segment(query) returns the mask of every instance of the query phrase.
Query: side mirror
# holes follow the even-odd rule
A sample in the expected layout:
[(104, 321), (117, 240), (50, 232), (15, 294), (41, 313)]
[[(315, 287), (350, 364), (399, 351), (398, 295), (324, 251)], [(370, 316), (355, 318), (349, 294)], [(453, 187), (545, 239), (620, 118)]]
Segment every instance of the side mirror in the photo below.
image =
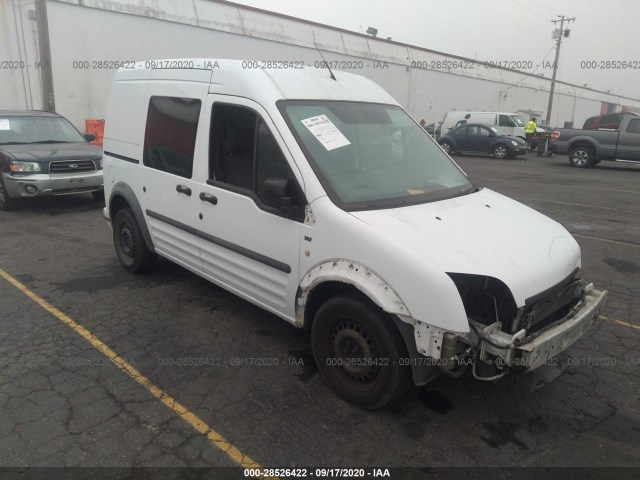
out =
[(293, 204), (293, 198), (287, 195), (287, 191), (289, 184), (289, 180), (285, 178), (267, 178), (263, 183), (261, 197), (264, 202), (269, 205), (280, 209), (280, 211), (289, 216), (296, 217), (298, 213), (298, 206)]
[(94, 134), (88, 133), (89, 134), (84, 134), (84, 137), (87, 142), (90, 142), (95, 140), (96, 138)]

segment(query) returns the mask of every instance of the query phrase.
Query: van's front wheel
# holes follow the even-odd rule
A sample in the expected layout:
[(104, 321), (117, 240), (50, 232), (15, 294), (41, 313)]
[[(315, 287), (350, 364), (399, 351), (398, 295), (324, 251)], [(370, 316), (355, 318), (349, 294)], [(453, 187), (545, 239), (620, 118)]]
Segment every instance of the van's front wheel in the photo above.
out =
[(338, 295), (328, 300), (319, 308), (313, 324), (311, 338), (315, 358), (319, 371), (325, 382), (343, 398), (363, 408), (374, 409), (389, 405), (403, 396), (411, 384), (411, 368), (402, 361), (408, 357), (406, 348), (400, 334), (390, 318), (366, 299), (359, 295)]

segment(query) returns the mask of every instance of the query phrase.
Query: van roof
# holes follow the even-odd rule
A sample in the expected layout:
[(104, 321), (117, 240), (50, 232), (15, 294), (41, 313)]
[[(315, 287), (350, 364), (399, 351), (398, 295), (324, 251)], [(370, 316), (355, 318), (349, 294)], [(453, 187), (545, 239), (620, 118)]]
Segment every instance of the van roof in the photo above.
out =
[(182, 59), (165, 59), (136, 62), (131, 68), (120, 68), (116, 74), (115, 81), (120, 82), (145, 80), (150, 81), (183, 81), (209, 83), (211, 93), (241, 96), (266, 102), (273, 102), (284, 99), (315, 99), (371, 102), (397, 105), (396, 101), (376, 83), (364, 77), (341, 71), (333, 71), (336, 80), (331, 79), (328, 69), (320, 69), (294, 62), (272, 62), (198, 58), (186, 58)]

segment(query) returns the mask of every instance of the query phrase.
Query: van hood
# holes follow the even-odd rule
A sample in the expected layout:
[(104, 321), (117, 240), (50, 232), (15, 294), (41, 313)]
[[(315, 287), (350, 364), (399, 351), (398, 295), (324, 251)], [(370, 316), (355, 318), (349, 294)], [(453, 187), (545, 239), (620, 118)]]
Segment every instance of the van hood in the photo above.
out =
[(526, 206), (488, 189), (483, 189), (478, 192), (460, 197), (424, 204), (385, 210), (350, 212), (353, 216), (367, 224), (385, 237), (393, 239), (404, 248), (408, 248), (439, 270), (449, 273), (463, 273), (495, 277), (505, 283), (510, 289), (519, 308), (523, 306), (526, 300), (566, 279), (581, 263), (581, 254), (578, 244), (565, 228), (553, 220)]

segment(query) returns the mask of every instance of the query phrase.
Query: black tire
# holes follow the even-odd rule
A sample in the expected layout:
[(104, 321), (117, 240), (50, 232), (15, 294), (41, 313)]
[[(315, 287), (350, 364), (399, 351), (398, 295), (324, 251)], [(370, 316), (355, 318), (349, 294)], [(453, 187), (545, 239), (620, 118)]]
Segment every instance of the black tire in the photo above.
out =
[(17, 200), (9, 195), (5, 187), (4, 181), (0, 172), (0, 210), (7, 211), (13, 210), (17, 204)]
[(505, 145), (499, 143), (494, 146), (492, 150), (492, 155), (497, 159), (502, 159), (509, 158), (510, 152), (509, 148)]
[(92, 197), (93, 195), (94, 200), (99, 201), (104, 201), (105, 199), (104, 191), (102, 190), (98, 190), (100, 191), (96, 191), (92, 192)]
[(382, 311), (363, 296), (355, 294), (341, 294), (326, 301), (317, 311), (312, 328), (311, 339), (315, 360), (324, 381), (339, 395), (346, 400), (362, 408), (373, 409), (385, 407), (400, 399), (411, 385), (411, 370), (409, 366), (400, 365), (399, 359), (408, 358), (406, 347), (400, 334), (390, 318)]
[(148, 271), (153, 265), (157, 257), (155, 253), (150, 251), (146, 245), (140, 229), (135, 217), (130, 209), (125, 208), (118, 211), (113, 221), (113, 237), (116, 253), (124, 269), (133, 273)]
[(447, 141), (444, 141), (440, 143), (440, 144), (442, 148), (446, 153), (450, 155), (454, 153), (454, 151), (453, 147), (451, 143)]
[(594, 154), (592, 148), (579, 146), (580, 147), (575, 147), (569, 150), (568, 154), (569, 156), (569, 162), (572, 167), (581, 168), (587, 168), (591, 167), (595, 165)]

